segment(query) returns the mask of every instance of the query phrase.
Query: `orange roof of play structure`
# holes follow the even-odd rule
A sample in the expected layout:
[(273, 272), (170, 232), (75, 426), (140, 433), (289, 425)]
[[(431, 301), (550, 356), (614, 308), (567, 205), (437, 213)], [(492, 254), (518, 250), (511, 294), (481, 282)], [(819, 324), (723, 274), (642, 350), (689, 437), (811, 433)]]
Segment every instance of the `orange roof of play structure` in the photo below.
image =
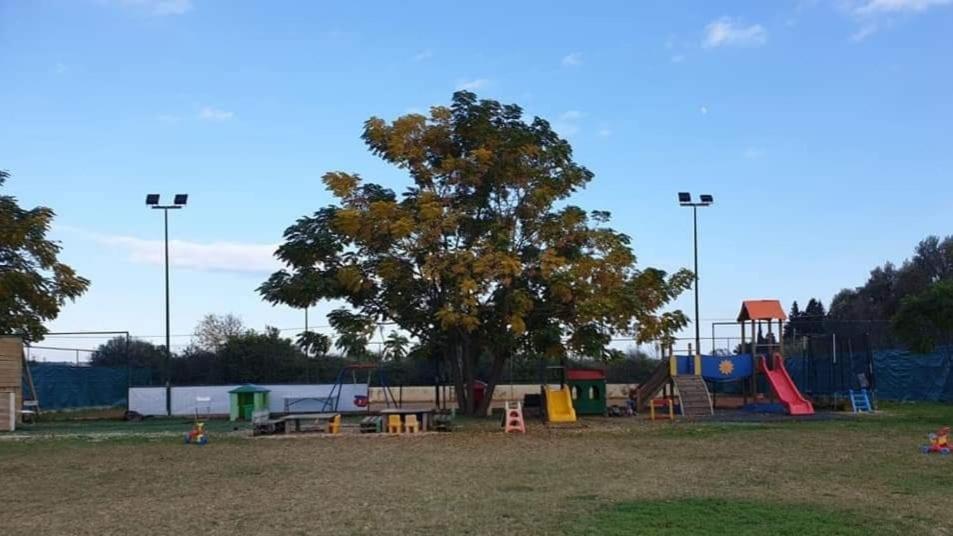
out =
[(738, 322), (757, 320), (786, 320), (787, 316), (778, 300), (747, 300), (743, 302), (741, 310), (738, 317)]

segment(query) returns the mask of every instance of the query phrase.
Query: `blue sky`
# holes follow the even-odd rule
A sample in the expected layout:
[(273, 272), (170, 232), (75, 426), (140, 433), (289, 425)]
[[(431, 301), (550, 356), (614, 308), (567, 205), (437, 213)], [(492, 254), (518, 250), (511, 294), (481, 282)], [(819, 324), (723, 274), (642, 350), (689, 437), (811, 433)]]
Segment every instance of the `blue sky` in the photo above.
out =
[[(544, 116), (573, 144), (577, 159), (597, 175), (575, 202), (587, 208), (611, 210), (615, 227), (631, 235), (641, 264), (673, 269), (691, 264), (691, 217), (675, 200), (676, 191), (712, 193), (717, 204), (700, 212), (703, 332), (712, 319), (731, 319), (744, 298), (829, 299), (839, 288), (862, 284), (870, 268), (887, 260), (900, 261), (927, 234), (951, 234), (953, 150), (953, 0), (732, 1), (720, 2), (240, 2), (185, 0), (8, 1), (0, 3), (0, 167), (14, 174), (5, 189), (27, 205), (49, 205), (58, 212), (54, 236), (64, 244), (63, 258), (93, 282), (90, 291), (50, 325), (53, 330), (128, 330), (142, 337), (164, 333), (161, 254), (162, 216), (142, 205), (145, 193), (190, 193), (189, 207), (173, 215), (173, 333), (186, 336), (204, 313), (236, 313), (251, 327), (301, 328), (302, 312), (261, 303), (254, 290), (273, 268), (269, 253), (292, 220), (329, 202), (319, 178), (327, 170), (346, 170), (399, 189), (408, 179), (367, 153), (359, 138), (362, 122), (373, 115), (389, 118), (447, 102), (458, 87), (523, 106), (528, 115)], [(55, 339), (46, 342), (88, 347), (97, 341)], [(312, 324), (324, 324), (324, 307), (312, 313)], [(691, 310), (688, 294), (676, 305)]]

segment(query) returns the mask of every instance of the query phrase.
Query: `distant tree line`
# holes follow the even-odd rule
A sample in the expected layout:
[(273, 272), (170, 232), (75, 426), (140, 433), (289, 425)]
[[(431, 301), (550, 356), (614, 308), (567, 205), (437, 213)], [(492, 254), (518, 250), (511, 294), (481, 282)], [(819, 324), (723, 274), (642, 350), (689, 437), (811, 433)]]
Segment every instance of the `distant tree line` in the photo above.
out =
[[(247, 328), (234, 315), (206, 315), (195, 330), (192, 344), (171, 356), (171, 377), (174, 385), (215, 385), (241, 383), (331, 383), (345, 365), (360, 363), (384, 363), (390, 385), (432, 385), (440, 374), (444, 383), (451, 383), (447, 372), (437, 368), (437, 363), (424, 347), (414, 344), (398, 332), (392, 332), (384, 340), (380, 351), (373, 351), (353, 340), (340, 344), (322, 344), (315, 353), (315, 336), (328, 337), (314, 332), (301, 334), (296, 341), (282, 335), (275, 327), (259, 331)], [(91, 366), (147, 368), (152, 371), (151, 385), (164, 384), (165, 347), (141, 339), (117, 337), (99, 346), (91, 357)], [(648, 377), (658, 362), (643, 353), (631, 350), (622, 357), (606, 363), (584, 360), (567, 362), (568, 366), (597, 366), (606, 369), (609, 382), (636, 383)], [(518, 356), (504, 373), (504, 380), (525, 383), (539, 382), (544, 361), (537, 356)], [(488, 365), (476, 371), (476, 378), (486, 378), (491, 372)]]
[(942, 238), (930, 235), (917, 245), (912, 256), (898, 267), (890, 261), (872, 269), (863, 286), (843, 289), (832, 298), (829, 311), (825, 313), (823, 304), (812, 297), (806, 309), (800, 310), (796, 301), (792, 306), (784, 335), (786, 340), (796, 337), (830, 335), (849, 336), (861, 333), (873, 335), (881, 346), (902, 344), (917, 352), (928, 352), (938, 345), (953, 343), (953, 235)]

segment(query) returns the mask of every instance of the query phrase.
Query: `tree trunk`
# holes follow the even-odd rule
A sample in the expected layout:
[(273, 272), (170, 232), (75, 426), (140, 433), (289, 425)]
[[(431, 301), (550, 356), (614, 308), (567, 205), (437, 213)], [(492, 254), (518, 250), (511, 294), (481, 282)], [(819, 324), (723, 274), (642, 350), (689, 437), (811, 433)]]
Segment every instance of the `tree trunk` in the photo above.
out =
[(455, 341), (449, 345), (447, 353), (447, 359), (450, 365), (451, 373), (454, 383), (458, 411), (463, 412), (467, 406), (467, 399), (469, 398), (465, 389), (463, 376), (461, 370), (460, 360), (462, 352), (462, 347)]
[(504, 366), (508, 358), (508, 353), (499, 353), (494, 355), (493, 361), (490, 373), (490, 377), (488, 379), (484, 398), (477, 409), (477, 414), (482, 416), (487, 414), (489, 408), (492, 401), (495, 389), (502, 374)]
[(468, 415), (474, 415), (474, 409), (475, 368), (473, 342), (468, 334), (464, 334), (462, 338), (462, 359), (463, 375), (466, 388), (466, 400), (465, 413)]

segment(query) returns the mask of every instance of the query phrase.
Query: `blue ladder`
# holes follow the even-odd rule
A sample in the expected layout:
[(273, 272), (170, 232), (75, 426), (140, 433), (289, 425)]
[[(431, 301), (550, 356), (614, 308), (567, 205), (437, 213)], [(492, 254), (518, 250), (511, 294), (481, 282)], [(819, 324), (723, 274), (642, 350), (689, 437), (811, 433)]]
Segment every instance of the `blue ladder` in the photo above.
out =
[(860, 389), (859, 391), (849, 390), (849, 393), (853, 411), (855, 413), (868, 412), (872, 412), (872, 405), (870, 399), (869, 393), (867, 389)]

